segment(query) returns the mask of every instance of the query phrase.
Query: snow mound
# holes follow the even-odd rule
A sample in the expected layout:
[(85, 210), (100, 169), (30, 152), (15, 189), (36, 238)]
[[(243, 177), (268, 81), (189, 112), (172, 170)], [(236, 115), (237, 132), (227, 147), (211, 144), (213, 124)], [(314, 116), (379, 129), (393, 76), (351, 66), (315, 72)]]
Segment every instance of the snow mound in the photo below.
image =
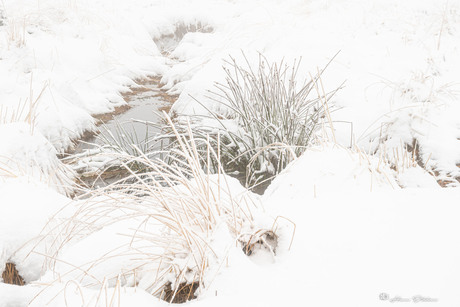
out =
[(44, 255), (51, 253), (48, 248), (53, 240), (44, 239), (48, 236), (49, 231), (53, 232), (54, 223), (48, 224), (55, 217), (56, 213), (70, 203), (69, 199), (46, 186), (29, 178), (21, 177), (22, 178), (11, 179), (5, 182), (0, 185), (0, 234), (0, 271), (2, 273), (6, 262), (11, 262), (15, 263), (21, 276), (28, 282), (36, 280), (42, 275), (45, 269), (44, 264), (48, 260)]
[(56, 150), (52, 144), (39, 132), (35, 130), (29, 125), (25, 123), (11, 123), (9, 124), (0, 124), (0, 139), (3, 144), (0, 148), (0, 180), (4, 181), (10, 178), (26, 176), (42, 182), (62, 193), (71, 192), (73, 187), (74, 172), (58, 159)]

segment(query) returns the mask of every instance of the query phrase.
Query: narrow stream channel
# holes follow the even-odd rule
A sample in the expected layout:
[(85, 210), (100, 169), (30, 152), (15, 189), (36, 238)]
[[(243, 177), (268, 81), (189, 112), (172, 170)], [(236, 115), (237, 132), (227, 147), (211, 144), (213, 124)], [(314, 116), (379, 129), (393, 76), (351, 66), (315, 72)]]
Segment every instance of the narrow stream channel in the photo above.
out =
[[(163, 111), (168, 112), (177, 97), (161, 89), (159, 78), (154, 77), (138, 83), (144, 87), (142, 89), (135, 88), (132, 93), (127, 93), (124, 98), (129, 104), (118, 108), (115, 112), (94, 116), (100, 123), (95, 133), (89, 132), (76, 142), (75, 148), (65, 154), (63, 162), (70, 165), (78, 174), (77, 182), (91, 188), (105, 186), (128, 175), (120, 169), (101, 173), (101, 169), (97, 170), (97, 165), (103, 164), (102, 158), (94, 154), (101, 146), (114, 142), (123, 145), (133, 143), (141, 147), (146, 144), (146, 139), (157, 134), (159, 130), (151, 125), (147, 125), (141, 121), (147, 121), (160, 124), (161, 118), (159, 114)], [(177, 23), (175, 31), (154, 39), (161, 53), (173, 63), (177, 60), (170, 56), (185, 35), (190, 32), (212, 33), (214, 30), (211, 26), (198, 22), (189, 24)], [(160, 148), (149, 148), (153, 150)]]
[[(162, 111), (169, 112), (172, 105), (177, 98), (177, 96), (168, 95), (165, 91), (160, 88), (158, 79), (150, 79), (142, 83), (142, 88), (138, 89), (134, 89), (132, 93), (125, 95), (125, 99), (129, 104), (117, 109), (116, 112), (94, 116), (99, 121), (98, 130), (85, 136), (76, 142), (75, 148), (67, 153), (67, 157), (62, 160), (71, 166), (78, 174), (77, 182), (91, 188), (102, 187), (121, 179), (128, 174), (122, 169), (100, 172), (104, 167), (104, 158), (96, 154), (104, 146), (108, 144), (119, 144), (123, 147), (126, 146), (127, 153), (131, 153), (129, 147), (133, 144), (141, 148), (147, 145), (147, 140), (160, 133), (159, 128), (156, 128), (151, 125), (145, 125), (144, 121), (160, 124), (162, 119), (161, 115)], [(161, 149), (159, 148), (150, 148), (150, 150)], [(98, 170), (98, 163), (102, 168)]]
[[(118, 138), (125, 138), (125, 142), (131, 140), (142, 142), (147, 136), (159, 132), (139, 121), (146, 121), (159, 123), (161, 119), (159, 115), (163, 110), (168, 112), (171, 106), (171, 102), (162, 99), (159, 93), (160, 91), (156, 85), (151, 85), (148, 91), (142, 92), (133, 96), (129, 102), (129, 109), (119, 114), (113, 116), (113, 118), (99, 126), (99, 132), (84, 140), (79, 141), (73, 153), (80, 153), (85, 150), (92, 149), (104, 143), (104, 139), (115, 137), (119, 141), (123, 141)], [(124, 135), (119, 132), (126, 131), (130, 135)]]

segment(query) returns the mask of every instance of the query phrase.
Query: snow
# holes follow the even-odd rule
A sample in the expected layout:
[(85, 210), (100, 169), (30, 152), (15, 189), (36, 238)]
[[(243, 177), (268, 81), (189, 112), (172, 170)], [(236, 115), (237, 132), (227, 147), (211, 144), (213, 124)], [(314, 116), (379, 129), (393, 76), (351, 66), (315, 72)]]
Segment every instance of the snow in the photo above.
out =
[(26, 123), (17, 122), (0, 125), (0, 139), (5, 142), (6, 146), (0, 147), (0, 183), (7, 178), (15, 178), (24, 176), (28, 177), (32, 177), (42, 182), (47, 184), (62, 193), (71, 192), (73, 183), (72, 182), (74, 175), (70, 168), (64, 165), (56, 156), (57, 152), (54, 146), (40, 133), (32, 126)]
[[(298, 74), (306, 79), (330, 63), (321, 77), (326, 92), (345, 84), (328, 103), (337, 108), (332, 114), (337, 144), (328, 139), (310, 148), (276, 177), (262, 197), (248, 193), (236, 180), (226, 176), (233, 197), (246, 196), (254, 200), (253, 227), (275, 230), (279, 244), (274, 252), (266, 248), (257, 249), (252, 256), (246, 256), (238, 238), (225, 226), (227, 221), (217, 221), (212, 232), (202, 235), (213, 249), (197, 300), (187, 303), (192, 306), (385, 306), (398, 297), (414, 301), (417, 295), (437, 299), (436, 306), (455, 306), (460, 304), (460, 247), (458, 215), (460, 164), (460, 82), (460, 5), (459, 1), (411, 0), (294, 1), (264, 0), (132, 0), (41, 1), (5, 0), (0, 7), (0, 272), (8, 261), (13, 261), (28, 284), (22, 287), (0, 283), (0, 306), (166, 306), (147, 289), (155, 269), (161, 266), (153, 260), (137, 278), (125, 273), (145, 263), (159, 250), (147, 240), (132, 242), (133, 233), (139, 229), (152, 234), (165, 234), (156, 223), (143, 223), (145, 216), (130, 208), (129, 200), (114, 195), (89, 201), (101, 219), (92, 227), (82, 227), (81, 214), (89, 202), (70, 198), (75, 189), (74, 174), (57, 156), (85, 131), (96, 129), (93, 115), (110, 112), (126, 103), (121, 95), (146, 76), (158, 76), (171, 94), (181, 94), (171, 110), (185, 116), (208, 112), (199, 103), (216, 110), (220, 106), (208, 96), (215, 82), (224, 82), (223, 65), (231, 56), (243, 64), (244, 56), (256, 68), (260, 52), (271, 62), (302, 60)], [(449, 180), (451, 188), (441, 188), (436, 180)], [(177, 266), (186, 267), (185, 259), (176, 259)], [(417, 151), (410, 149), (416, 139)], [(145, 215), (157, 212), (146, 209)]]
[[(54, 230), (53, 223), (49, 223), (52, 217), (70, 203), (70, 199), (60, 194), (42, 183), (39, 183), (33, 178), (22, 177), (20, 178), (11, 179), (0, 185), (0, 235), (0, 270), (3, 271), (6, 262), (18, 263), (18, 268), (26, 282), (37, 280), (42, 274), (44, 258), (43, 255), (49, 252), (50, 240), (46, 239), (44, 235), (49, 232)], [(30, 253), (34, 248), (37, 253)]]

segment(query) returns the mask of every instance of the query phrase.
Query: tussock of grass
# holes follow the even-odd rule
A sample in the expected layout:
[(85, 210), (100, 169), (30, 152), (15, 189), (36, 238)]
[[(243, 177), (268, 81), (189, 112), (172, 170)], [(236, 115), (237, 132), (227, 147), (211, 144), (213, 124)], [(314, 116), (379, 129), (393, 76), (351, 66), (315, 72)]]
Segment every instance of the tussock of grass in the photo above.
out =
[[(307, 147), (314, 143), (318, 130), (324, 122), (331, 123), (328, 102), (338, 89), (329, 93), (324, 91), (320, 78), (324, 69), (300, 85), (297, 83), (300, 60), (294, 62), (291, 66), (285, 63), (270, 63), (264, 56), (260, 55), (258, 67), (253, 68), (246, 58), (246, 65), (239, 63), (233, 58), (225, 64), (226, 84), (216, 84), (216, 90), (212, 92), (209, 98), (218, 103), (220, 111), (211, 110), (202, 104), (209, 112), (210, 116), (206, 118), (195, 117), (192, 132), (197, 142), (210, 143), (217, 152), (218, 146), (222, 154), (222, 162), (226, 171), (245, 179), (246, 186), (258, 185), (270, 180), (280, 172), (293, 160), (304, 152)], [(212, 125), (208, 124), (210, 120), (214, 122)], [(202, 156), (206, 152), (202, 150)], [(182, 132), (186, 133), (185, 127)]]
[[(254, 222), (253, 213), (258, 207), (249, 194), (234, 194), (219, 162), (219, 153), (214, 151), (211, 145), (207, 147), (207, 160), (203, 161), (190, 127), (186, 136), (178, 132), (170, 119), (166, 116), (176, 140), (177, 145), (170, 154), (167, 162), (158, 158), (152, 159), (140, 151), (137, 156), (121, 155), (123, 165), (131, 175), (106, 187), (92, 191), (82, 197), (81, 205), (73, 216), (59, 225), (60, 235), (48, 249), (53, 252), (48, 254), (49, 267), (54, 268), (60, 261), (59, 256), (65, 247), (108, 226), (125, 221), (132, 222), (134, 226), (119, 235), (129, 238), (129, 243), (115, 247), (99, 258), (78, 267), (73, 267), (67, 272), (58, 272), (60, 280), (78, 272), (80, 280), (89, 279), (87, 286), (102, 287), (106, 281), (129, 286), (138, 286), (155, 295), (170, 302), (174, 302), (194, 297), (196, 289), (209, 287), (209, 279), (204, 278), (212, 263), (217, 268), (225, 260), (226, 252), (214, 247), (216, 233), (220, 233), (223, 229), (234, 237), (233, 242), (228, 242), (231, 246), (245, 238), (257, 238), (268, 232), (260, 230)], [(111, 258), (128, 256), (132, 258), (131, 264), (124, 267), (122, 273), (117, 271), (101, 280), (92, 272)], [(130, 167), (133, 163), (144, 165), (146, 170), (140, 173)], [(216, 161), (217, 174), (211, 174), (210, 161)]]

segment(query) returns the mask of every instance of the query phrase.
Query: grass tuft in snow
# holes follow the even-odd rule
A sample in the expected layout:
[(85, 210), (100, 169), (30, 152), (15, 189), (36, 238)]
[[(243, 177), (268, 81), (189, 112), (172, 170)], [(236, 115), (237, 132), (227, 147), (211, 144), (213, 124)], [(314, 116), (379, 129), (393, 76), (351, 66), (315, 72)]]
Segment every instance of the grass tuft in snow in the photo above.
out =
[[(239, 242), (243, 246), (262, 244), (267, 235), (276, 236), (273, 230), (260, 228), (254, 223), (253, 211), (258, 210), (255, 201), (246, 190), (240, 187), (241, 192), (234, 193), (235, 182), (229, 182), (230, 178), (225, 175), (218, 156), (211, 146), (207, 146), (208, 164), (202, 165), (203, 160), (198, 151), (197, 143), (189, 126), (187, 137), (178, 132), (169, 117), (166, 117), (176, 138), (177, 147), (172, 150), (169, 163), (158, 158), (152, 159), (140, 151), (137, 156), (122, 155), (124, 165), (130, 176), (106, 187), (92, 191), (88, 195), (82, 196), (83, 200), (76, 213), (62, 224), (60, 236), (49, 249), (52, 253), (47, 256), (50, 261), (49, 266), (54, 269), (68, 262), (59, 258), (66, 248), (108, 227), (128, 224), (132, 226), (117, 231), (119, 246), (110, 246), (110, 250), (85, 261), (81, 264), (73, 264), (66, 273), (59, 269), (56, 273), (60, 280), (68, 278), (78, 279), (88, 286), (103, 287), (105, 282), (141, 287), (150, 293), (169, 302), (176, 302), (195, 297), (197, 288), (204, 289), (209, 286), (213, 279), (205, 278), (206, 274), (219, 268), (226, 259), (229, 248)], [(121, 267), (107, 268), (107, 262), (124, 257), (130, 259)], [(211, 174), (209, 165), (212, 156), (217, 163), (217, 174)], [(143, 164), (146, 171), (139, 173), (130, 166)], [(228, 242), (221, 242), (221, 233), (228, 233), (232, 239)], [(104, 268), (106, 273), (102, 277), (96, 274)], [(252, 241), (246, 243), (245, 238)]]
[[(196, 123), (193, 127), (194, 137), (198, 140), (211, 143), (214, 149), (222, 152), (222, 162), (226, 171), (244, 180), (247, 187), (263, 184), (270, 180), (280, 172), (292, 161), (304, 152), (306, 148), (312, 144), (322, 123), (330, 121), (328, 101), (339, 89), (326, 93), (323, 88), (320, 78), (324, 69), (300, 84), (298, 73), (301, 61), (296, 59), (291, 66), (283, 61), (279, 63), (270, 63), (263, 55), (259, 56), (258, 67), (254, 68), (243, 53), (246, 63), (242, 64), (231, 58), (225, 65), (226, 84), (216, 83), (216, 91), (211, 91), (210, 99), (218, 103), (218, 111), (214, 111), (199, 103), (207, 109), (211, 115), (207, 118), (194, 117)], [(210, 120), (214, 123), (206, 124)]]

